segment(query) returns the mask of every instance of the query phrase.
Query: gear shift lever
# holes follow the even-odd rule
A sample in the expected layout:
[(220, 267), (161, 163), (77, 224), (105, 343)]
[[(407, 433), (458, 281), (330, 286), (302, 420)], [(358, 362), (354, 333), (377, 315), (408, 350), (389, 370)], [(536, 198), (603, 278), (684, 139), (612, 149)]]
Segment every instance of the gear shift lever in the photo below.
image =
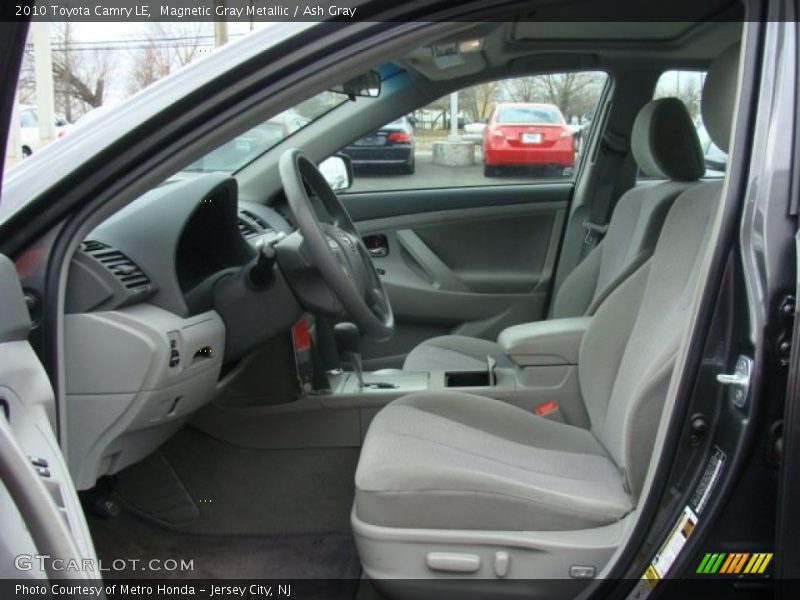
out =
[(360, 334), (355, 324), (348, 322), (342, 322), (334, 325), (334, 333), (338, 346), (345, 354), (350, 363), (357, 378), (360, 392), (364, 388), (364, 384), (361, 355), (360, 346)]

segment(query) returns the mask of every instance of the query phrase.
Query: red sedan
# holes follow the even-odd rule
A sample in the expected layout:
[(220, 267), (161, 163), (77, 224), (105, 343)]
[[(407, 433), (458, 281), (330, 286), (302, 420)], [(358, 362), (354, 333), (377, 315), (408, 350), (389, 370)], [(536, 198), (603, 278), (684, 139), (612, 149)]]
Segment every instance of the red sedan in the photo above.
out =
[(526, 103), (501, 103), (496, 106), (483, 135), (483, 149), (484, 171), (486, 176), (496, 176), (500, 167), (509, 166), (536, 166), (551, 170), (559, 174), (569, 174), (574, 166), (575, 158), (575, 146), (572, 133), (559, 109), (552, 104)]

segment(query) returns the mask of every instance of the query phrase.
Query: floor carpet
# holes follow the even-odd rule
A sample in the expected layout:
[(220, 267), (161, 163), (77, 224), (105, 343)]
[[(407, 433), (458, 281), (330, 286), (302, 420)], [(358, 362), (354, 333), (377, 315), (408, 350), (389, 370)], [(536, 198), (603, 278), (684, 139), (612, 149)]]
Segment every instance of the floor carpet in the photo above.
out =
[[(139, 559), (137, 569), (105, 572), (106, 579), (168, 578), (174, 580), (204, 579), (247, 579), (292, 580), (303, 587), (302, 598), (354, 599), (357, 593), (361, 570), (349, 523), (354, 491), (354, 477), (359, 451), (355, 448), (268, 450), (240, 447), (219, 441), (191, 428), (183, 428), (156, 453), (116, 475), (113, 495), (124, 508), (116, 519), (87, 516), (99, 558), (108, 566), (116, 559)], [(144, 571), (139, 567), (152, 559), (192, 560), (192, 570), (165, 572)]]
[(154, 455), (119, 474), (117, 488), (121, 500), (132, 509), (178, 531), (207, 534), (280, 535), (292, 534), (351, 533), (350, 515), (354, 494), (354, 481), (359, 452), (358, 448), (332, 448), (269, 450), (240, 447), (219, 441), (191, 428), (183, 428)]
[(192, 561), (192, 569), (167, 573), (130, 569), (106, 572), (106, 578), (142, 578), (167, 576), (171, 579), (265, 579), (288, 580), (304, 579), (351, 580), (348, 598), (354, 597), (360, 574), (360, 564), (350, 534), (318, 534), (255, 536), (229, 535), (201, 535), (169, 531), (124, 511), (117, 519), (105, 519), (89, 516), (89, 523), (98, 555), (106, 566), (112, 565), (115, 559), (139, 559), (143, 565), (153, 559), (168, 559)]

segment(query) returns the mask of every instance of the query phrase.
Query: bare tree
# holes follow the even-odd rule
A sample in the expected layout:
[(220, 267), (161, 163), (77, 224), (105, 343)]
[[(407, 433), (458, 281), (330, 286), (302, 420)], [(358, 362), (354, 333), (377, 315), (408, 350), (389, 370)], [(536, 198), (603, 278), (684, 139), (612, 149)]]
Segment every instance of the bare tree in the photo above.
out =
[[(73, 26), (69, 22), (53, 23), (52, 52), (52, 63), (56, 111), (61, 113), (70, 121), (95, 107), (102, 105), (106, 88), (106, 83), (114, 64), (111, 53), (98, 49), (76, 48)], [(33, 66), (33, 48), (29, 44), (24, 57), (19, 82), (20, 97), (23, 103), (35, 103), (35, 78)]]
[(544, 100), (541, 95), (539, 83), (534, 75), (527, 77), (523, 77), (507, 80), (503, 82), (503, 88), (505, 99), (514, 102), (543, 102)]
[(56, 90), (57, 105), (69, 120), (103, 104), (106, 83), (113, 66), (112, 53), (99, 49), (80, 51), (75, 51), (74, 32), (69, 22), (54, 25), (56, 26), (56, 49), (53, 53), (53, 71)]
[(493, 108), (500, 90), (500, 85), (498, 81), (493, 81), (463, 89), (459, 94), (459, 101), (460, 105), (468, 117), (476, 121), (488, 117)]
[(596, 104), (605, 80), (605, 75), (598, 73), (572, 72), (568, 73), (548, 74), (511, 79), (505, 82), (505, 93), (509, 100), (520, 102), (541, 102), (557, 105), (568, 120), (573, 116), (579, 116), (591, 110)]
[(700, 114), (701, 88), (700, 82), (697, 75), (692, 73), (683, 73), (683, 78), (681, 72), (675, 72), (675, 77), (659, 84), (655, 94), (655, 98), (669, 97), (676, 97), (684, 103), (693, 120), (698, 118)]
[(144, 47), (134, 51), (133, 64), (128, 86), (130, 93), (135, 92), (166, 76), (175, 70), (189, 63), (198, 56), (203, 45), (208, 23), (151, 23), (148, 30)]
[(133, 93), (148, 86), (169, 74), (171, 70), (171, 66), (168, 53), (165, 49), (159, 48), (155, 42), (151, 39), (144, 48), (137, 50), (134, 59), (130, 75), (128, 87), (128, 92)]
[(33, 63), (33, 56), (32, 45), (27, 44), (20, 69), (20, 73), (18, 83), (18, 93), (20, 102), (24, 104), (31, 104), (35, 103), (35, 77)]
[(684, 102), (693, 120), (698, 118), (700, 115), (701, 93), (701, 88), (695, 80), (690, 80), (687, 85), (679, 89), (675, 95)]

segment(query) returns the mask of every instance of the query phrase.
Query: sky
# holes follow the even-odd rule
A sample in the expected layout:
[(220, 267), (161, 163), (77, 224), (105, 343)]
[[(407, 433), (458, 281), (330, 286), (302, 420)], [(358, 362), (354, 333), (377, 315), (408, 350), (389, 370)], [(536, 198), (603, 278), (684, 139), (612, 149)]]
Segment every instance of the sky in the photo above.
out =
[[(108, 47), (115, 48), (107, 51), (114, 53), (113, 61), (115, 77), (110, 77), (106, 84), (106, 90), (104, 96), (104, 105), (110, 106), (118, 103), (129, 95), (128, 84), (128, 75), (131, 71), (134, 51), (122, 49), (128, 46), (135, 48), (137, 42), (151, 35), (153, 23), (125, 22), (75, 22), (70, 24), (70, 33), (73, 44), (77, 47), (89, 48), (93, 47), (102, 48)], [(251, 33), (251, 24), (239, 22), (228, 22), (229, 39), (234, 40)], [(202, 25), (207, 36), (208, 48), (213, 48), (213, 23), (204, 23)], [(254, 22), (252, 26), (254, 31), (274, 25), (268, 22)], [(201, 24), (190, 24), (186, 31), (194, 31), (193, 26)], [(56, 43), (56, 39), (51, 32), (51, 39)]]
[[(72, 24), (73, 34), (78, 41), (97, 41), (141, 38), (143, 33), (147, 31), (148, 23), (132, 22), (109, 22), (95, 23), (80, 22)], [(229, 37), (245, 35), (250, 32), (250, 24), (241, 22), (228, 22)], [(264, 22), (257, 22), (253, 23), (254, 30), (272, 25), (272, 23)]]

